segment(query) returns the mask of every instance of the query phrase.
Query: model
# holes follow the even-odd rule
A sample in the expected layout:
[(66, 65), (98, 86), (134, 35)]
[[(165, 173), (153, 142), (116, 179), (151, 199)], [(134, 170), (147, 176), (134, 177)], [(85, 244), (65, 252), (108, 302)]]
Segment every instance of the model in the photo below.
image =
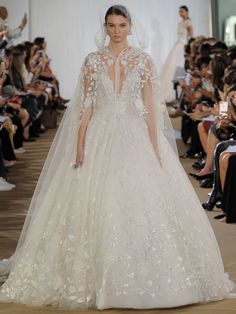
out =
[(185, 58), (184, 57), (184, 47), (188, 40), (193, 37), (193, 28), (192, 23), (189, 17), (189, 11), (187, 6), (184, 5), (179, 7), (179, 14), (182, 19), (178, 25), (177, 37), (178, 35), (177, 40), (174, 46), (168, 55), (166, 60), (163, 65), (160, 72), (161, 92), (161, 97), (163, 101), (168, 102), (175, 100), (175, 93), (173, 83), (174, 77), (175, 79), (175, 74), (178, 69), (184, 69)]
[(88, 55), (84, 63), (74, 98), (69, 105), (49, 154), (31, 204), (17, 249), (13, 257), (9, 277), (0, 289), (0, 302), (10, 302), (41, 306), (52, 305), (60, 307), (77, 309), (94, 308), (100, 309), (113, 308), (161, 308), (174, 307), (193, 303), (214, 301), (229, 297), (234, 286), (225, 273), (217, 242), (208, 220), (168, 138), (163, 131), (164, 125), (165, 107), (160, 107), (158, 100), (157, 80), (152, 59), (140, 49), (130, 46), (127, 37), (132, 31), (133, 22), (127, 8), (117, 5), (109, 8), (105, 16), (105, 30), (110, 40), (108, 46)]

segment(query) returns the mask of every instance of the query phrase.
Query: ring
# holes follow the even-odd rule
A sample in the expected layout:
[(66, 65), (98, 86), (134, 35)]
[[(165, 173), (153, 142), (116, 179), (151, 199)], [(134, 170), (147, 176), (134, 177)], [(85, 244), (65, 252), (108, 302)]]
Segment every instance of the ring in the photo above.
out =
[(72, 166), (73, 169), (75, 169), (79, 167), (80, 167), (80, 165), (76, 163), (73, 163)]

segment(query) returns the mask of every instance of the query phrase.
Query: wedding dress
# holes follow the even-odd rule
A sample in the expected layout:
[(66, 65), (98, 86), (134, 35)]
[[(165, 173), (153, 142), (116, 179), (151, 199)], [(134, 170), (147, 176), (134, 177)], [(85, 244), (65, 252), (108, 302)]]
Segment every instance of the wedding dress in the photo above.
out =
[[(165, 114), (165, 106), (158, 102), (157, 80), (151, 58), (142, 51), (131, 47), (123, 51), (118, 57), (114, 57), (110, 48), (106, 47), (99, 51), (88, 55), (84, 63), (75, 96), (68, 107), (51, 149), (35, 192), (20, 240), (16, 252), (13, 257), (9, 276), (0, 289), (0, 301), (40, 306), (52, 305), (60, 307), (77, 309), (94, 308), (100, 309), (111, 308), (161, 308), (174, 307), (193, 303), (214, 301), (230, 297), (230, 293), (235, 286), (224, 272), (223, 264), (217, 243), (209, 222), (168, 138), (162, 119)], [(82, 120), (90, 105), (93, 109), (93, 115), (88, 126), (85, 142), (85, 159), (82, 167), (74, 169), (70, 165), (75, 161), (77, 132), (79, 124), (79, 115)], [(148, 129), (149, 115), (155, 109), (157, 113), (158, 147), (161, 159), (161, 163), (152, 147)]]
[(161, 69), (160, 74), (160, 80), (162, 88), (161, 91), (161, 96), (164, 101), (172, 101), (175, 97), (175, 92), (173, 88), (173, 80), (175, 75), (176, 69), (183, 69), (185, 60), (184, 57), (184, 47), (187, 42), (188, 34), (188, 29), (192, 24), (190, 19), (183, 20), (178, 24), (177, 33), (177, 40), (174, 46), (169, 53)]

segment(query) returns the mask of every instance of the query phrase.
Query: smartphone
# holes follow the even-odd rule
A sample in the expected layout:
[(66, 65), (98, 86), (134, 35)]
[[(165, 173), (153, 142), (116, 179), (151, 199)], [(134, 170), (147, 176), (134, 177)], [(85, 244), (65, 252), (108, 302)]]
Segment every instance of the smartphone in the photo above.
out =
[(220, 101), (219, 104), (219, 115), (222, 117), (220, 118), (227, 119), (228, 117), (228, 102), (226, 101)]

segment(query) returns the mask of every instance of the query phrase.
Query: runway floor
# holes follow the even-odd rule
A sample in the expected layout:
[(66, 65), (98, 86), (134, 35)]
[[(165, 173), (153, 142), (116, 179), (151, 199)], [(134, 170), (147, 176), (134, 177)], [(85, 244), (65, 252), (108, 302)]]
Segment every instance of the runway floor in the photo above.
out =
[[(8, 178), (9, 182), (16, 184), (16, 188), (8, 192), (0, 192), (0, 258), (5, 258), (9, 256), (14, 252), (17, 242), (27, 211), (34, 189), (55, 132), (55, 130), (50, 130), (37, 139), (37, 142), (25, 143), (26, 153), (17, 156), (17, 164), (13, 167), (9, 169)], [(235, 245), (236, 233), (236, 225), (223, 223), (213, 219), (217, 212), (207, 212), (207, 214), (215, 232), (222, 254), (226, 272), (230, 274), (230, 278), (236, 282), (236, 249)], [(152, 310), (138, 310), (140, 311), (122, 309), (106, 310), (106, 314), (130, 313), (128, 314), (138, 313), (161, 313), (170, 314), (180, 313), (193, 314), (197, 313), (210, 314), (236, 314), (236, 299), (233, 300), (225, 300), (202, 305), (195, 305), (172, 309)], [(45, 308), (37, 308), (20, 305), (4, 304), (0, 304), (0, 314), (45, 314), (50, 313), (52, 314), (59, 313), (63, 314), (68, 313), (83, 313), (83, 311), (76, 311), (60, 310), (56, 308), (49, 307)], [(201, 201), (206, 201), (208, 190), (199, 188), (198, 182), (191, 180)], [(181, 161), (187, 173), (192, 169), (191, 164), (193, 160), (186, 159)], [(180, 153), (184, 152), (186, 148), (180, 141), (178, 144)], [(175, 118), (174, 124), (179, 126), (179, 120)], [(86, 311), (87, 314), (98, 312), (94, 310)]]

